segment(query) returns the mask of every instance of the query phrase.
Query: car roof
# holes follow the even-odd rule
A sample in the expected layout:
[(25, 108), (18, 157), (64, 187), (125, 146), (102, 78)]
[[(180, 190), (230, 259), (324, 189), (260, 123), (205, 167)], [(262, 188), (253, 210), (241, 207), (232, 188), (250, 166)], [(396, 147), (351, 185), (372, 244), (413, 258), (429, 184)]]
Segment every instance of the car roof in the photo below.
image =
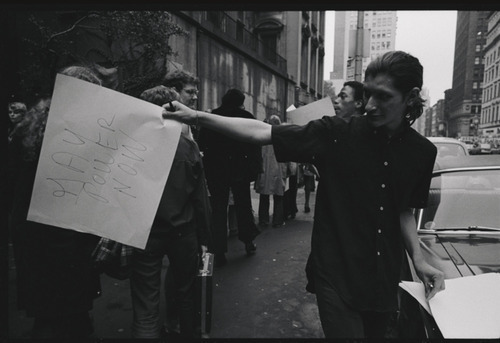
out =
[(450, 169), (469, 169), (481, 167), (496, 167), (500, 168), (500, 155), (471, 155), (467, 156), (459, 156), (447, 159), (443, 159), (437, 160), (434, 166), (434, 171), (440, 171)]
[(465, 145), (466, 144), (457, 139), (449, 137), (425, 137), (429, 140), (434, 143), (453, 143), (463, 145)]

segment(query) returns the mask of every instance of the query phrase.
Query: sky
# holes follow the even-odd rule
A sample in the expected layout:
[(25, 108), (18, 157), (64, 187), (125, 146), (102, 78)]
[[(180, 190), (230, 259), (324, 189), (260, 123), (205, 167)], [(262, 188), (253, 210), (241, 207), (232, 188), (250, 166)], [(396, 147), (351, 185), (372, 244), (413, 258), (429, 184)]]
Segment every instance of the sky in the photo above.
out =
[[(444, 97), (444, 91), (452, 87), (453, 66), (457, 11), (434, 11), (397, 11), (397, 27), (395, 49), (406, 51), (419, 59), (424, 68), (424, 85), (429, 91), (431, 106)], [(326, 11), (325, 36), (324, 78), (329, 80), (333, 65), (334, 33), (335, 11)]]

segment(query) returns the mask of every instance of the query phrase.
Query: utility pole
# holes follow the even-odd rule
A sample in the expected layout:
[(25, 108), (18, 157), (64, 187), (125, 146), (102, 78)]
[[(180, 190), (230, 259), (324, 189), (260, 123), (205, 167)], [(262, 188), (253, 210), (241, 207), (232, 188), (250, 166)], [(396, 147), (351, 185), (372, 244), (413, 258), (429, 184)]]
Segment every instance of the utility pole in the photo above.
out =
[(355, 81), (362, 82), (362, 65), (364, 38), (364, 11), (358, 11), (357, 20), (356, 38), (355, 53), (355, 64), (354, 77)]

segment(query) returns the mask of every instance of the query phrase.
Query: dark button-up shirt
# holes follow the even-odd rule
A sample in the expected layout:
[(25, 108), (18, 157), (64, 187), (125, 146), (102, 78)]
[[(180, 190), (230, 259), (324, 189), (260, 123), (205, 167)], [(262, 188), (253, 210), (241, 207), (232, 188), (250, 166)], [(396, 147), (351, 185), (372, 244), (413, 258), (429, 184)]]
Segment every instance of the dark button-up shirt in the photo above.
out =
[(353, 118), (349, 124), (336, 117), (325, 117), (302, 126), (288, 125), (272, 127), (272, 141), (278, 161), (313, 162), (318, 168), (320, 179), (318, 186), (311, 246), (312, 266), (317, 275), (333, 287), (348, 304), (361, 311), (390, 311), (396, 309), (397, 303), (396, 297), (403, 251), (399, 214), (408, 207), (425, 208), (435, 158), (437, 150), (433, 144), (410, 127), (405, 124), (390, 138), (381, 131), (373, 128), (365, 116)]

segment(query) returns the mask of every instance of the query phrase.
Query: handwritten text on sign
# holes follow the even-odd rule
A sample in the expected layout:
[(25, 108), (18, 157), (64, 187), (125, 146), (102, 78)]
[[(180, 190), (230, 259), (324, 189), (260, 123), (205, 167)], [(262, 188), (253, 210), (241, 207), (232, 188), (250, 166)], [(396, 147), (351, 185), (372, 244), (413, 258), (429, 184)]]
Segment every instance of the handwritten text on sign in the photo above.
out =
[(145, 247), (149, 233), (174, 156), (180, 133), (180, 124), (172, 121), (162, 121), (161, 116), (162, 108), (138, 99), (84, 81), (58, 74), (42, 147), (28, 219), (46, 224), (95, 234), (140, 248)]

